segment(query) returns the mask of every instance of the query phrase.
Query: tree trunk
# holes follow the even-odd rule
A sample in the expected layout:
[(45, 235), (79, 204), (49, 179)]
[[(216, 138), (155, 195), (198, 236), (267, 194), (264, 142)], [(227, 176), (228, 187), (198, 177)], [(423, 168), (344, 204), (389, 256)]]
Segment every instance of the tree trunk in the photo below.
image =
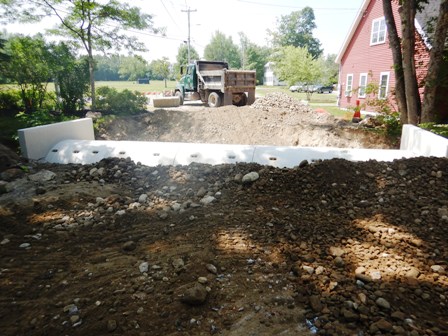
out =
[(91, 110), (94, 111), (96, 110), (96, 105), (95, 88), (94, 69), (94, 59), (92, 53), (89, 51), (88, 61), (89, 65), (89, 74), (91, 93)]
[(443, 54), (445, 45), (445, 41), (448, 31), (448, 0), (443, 0), (440, 5), (439, 14), (434, 34), (434, 38), (432, 40), (432, 48), (430, 52), (430, 59), (428, 67), (428, 72), (426, 77), (424, 99), (421, 123), (422, 122), (439, 122), (435, 104), (436, 102), (436, 93), (438, 85), (438, 76), (443, 58)]
[(402, 58), (401, 45), (399, 36), (396, 28), (396, 24), (392, 9), (392, 5), (390, 0), (383, 0), (383, 9), (388, 33), (390, 48), (392, 52), (394, 66), (394, 70), (396, 79), (395, 86), (395, 94), (398, 107), (400, 114), (400, 120), (402, 124), (408, 123), (408, 116), (406, 99), (405, 86)]
[(408, 121), (410, 124), (417, 125), (421, 114), (421, 102), (418, 87), (416, 75), (414, 55), (415, 55), (415, 25), (414, 21), (416, 13), (416, 0), (408, 0), (403, 2), (400, 12), (402, 27), (402, 45), (403, 67), (407, 108), (408, 114)]

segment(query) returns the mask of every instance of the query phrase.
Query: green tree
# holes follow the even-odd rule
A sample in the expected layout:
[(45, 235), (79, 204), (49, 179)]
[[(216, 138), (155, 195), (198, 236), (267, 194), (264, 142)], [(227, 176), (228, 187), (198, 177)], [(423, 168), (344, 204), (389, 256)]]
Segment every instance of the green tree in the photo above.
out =
[(401, 39), (397, 30), (397, 24), (393, 15), (391, 0), (383, 0), (383, 7), (393, 59), (396, 80), (395, 85), (395, 96), (400, 113), (400, 120), (402, 124), (409, 123), (416, 125), (420, 122), (438, 122), (439, 115), (436, 111), (437, 88), (447, 80), (445, 71), (441, 71), (446, 63), (446, 40), (448, 32), (448, 0), (441, 0), (437, 16), (428, 19), (428, 28), (434, 24), (434, 29), (431, 33), (431, 45), (429, 65), (425, 82), (424, 104), (421, 103), (416, 73), (415, 54), (415, 18), (417, 12), (421, 11), (428, 2), (427, 0), (418, 0), (400, 1), (399, 19), (401, 24)]
[[(178, 52), (176, 58), (177, 63), (181, 66), (189, 64), (188, 63), (188, 46), (185, 44), (181, 44), (178, 49)], [(194, 47), (190, 46), (190, 59), (193, 60), (199, 60), (199, 55), (197, 51), (196, 51)]]
[(287, 46), (302, 47), (306, 47), (311, 55), (315, 58), (319, 57), (322, 53), (321, 44), (319, 40), (313, 37), (312, 31), (317, 27), (315, 23), (315, 17), (313, 9), (309, 7), (306, 7), (301, 10), (295, 11), (288, 15), (282, 15), (277, 21), (277, 27), (275, 31), (268, 30), (268, 34), (271, 35), (272, 43), (275, 47), (283, 47)]
[(268, 60), (271, 53), (270, 49), (266, 47), (261, 47), (251, 42), (246, 35), (242, 32), (240, 32), (241, 57), (242, 69), (252, 70), (256, 70), (257, 82), (259, 84), (263, 82), (264, 72), (264, 67)]
[(60, 108), (64, 114), (73, 114), (84, 109), (84, 95), (88, 93), (89, 89), (89, 78), (88, 63), (86, 58), (77, 59), (73, 51), (69, 47), (68, 45), (62, 42), (58, 44), (54, 44), (50, 46), (51, 60), (51, 72), (54, 80), (55, 88), (58, 100), (58, 108)]
[(120, 80), (120, 76), (119, 72), (122, 56), (117, 54), (113, 54), (109, 56), (101, 56), (95, 55), (95, 71), (94, 75), (96, 80), (101, 81), (116, 81)]
[(167, 57), (162, 57), (164, 58), (152, 61), (150, 67), (154, 76), (158, 77), (164, 80), (165, 82), (165, 89), (167, 86), (166, 80), (170, 75), (171, 69), (171, 65)]
[(222, 32), (216, 31), (213, 35), (209, 44), (205, 46), (204, 53), (204, 59), (211, 61), (224, 61), (228, 63), (230, 68), (237, 69), (241, 68), (241, 61), (240, 54), (238, 46), (234, 44), (231, 37), (226, 37)]
[(329, 85), (334, 84), (338, 82), (339, 66), (335, 62), (337, 55), (335, 54), (329, 54), (325, 57), (320, 57), (318, 62), (322, 72), (320, 82), (324, 85)]
[(135, 56), (123, 57), (121, 60), (119, 71), (120, 76), (122, 79), (126, 79), (131, 81), (135, 81), (139, 78), (143, 78), (148, 76), (148, 70), (149, 66), (147, 61), (140, 56), (134, 55)]
[[(309, 83), (316, 83), (322, 76), (320, 64), (318, 60), (315, 60), (305, 47), (298, 47), (288, 46), (280, 48), (278, 52), (276, 52), (273, 58), (275, 70), (275, 72), (279, 79), (286, 81), (290, 86), (298, 82)], [(312, 93), (308, 92), (307, 95), (308, 101), (310, 98)]]
[(12, 82), (17, 83), (20, 89), (22, 102), (26, 113), (30, 113), (43, 107), (46, 94), (46, 88), (52, 76), (50, 68), (51, 58), (48, 47), (40, 34), (35, 37), (24, 37), (19, 35), (9, 38), (5, 46), (5, 50), (10, 56), (10, 60), (4, 64), (3, 75)]
[(2, 17), (6, 17), (13, 21), (20, 20), (28, 21), (33, 20), (39, 20), (43, 17), (51, 15), (59, 19), (60, 23), (57, 28), (52, 30), (53, 33), (67, 38), (85, 49), (88, 58), (92, 106), (95, 110), (94, 50), (105, 51), (114, 48), (118, 50), (123, 47), (129, 50), (144, 50), (143, 45), (134, 37), (130, 36), (122, 30), (131, 28), (141, 30), (153, 29), (152, 16), (141, 13), (139, 8), (130, 6), (117, 0), (100, 1), (96, 0), (37, 0), (33, 1), (23, 0), (3, 0), (0, 4), (3, 11)]
[[(176, 58), (176, 63), (175, 63), (173, 68), (173, 72), (176, 76), (180, 76), (180, 70), (181, 66), (184, 66), (188, 64), (188, 46), (185, 44), (181, 44), (178, 49), (178, 52)], [(195, 49), (194, 47), (190, 46), (190, 59), (193, 60), (198, 60), (200, 59), (199, 55)]]

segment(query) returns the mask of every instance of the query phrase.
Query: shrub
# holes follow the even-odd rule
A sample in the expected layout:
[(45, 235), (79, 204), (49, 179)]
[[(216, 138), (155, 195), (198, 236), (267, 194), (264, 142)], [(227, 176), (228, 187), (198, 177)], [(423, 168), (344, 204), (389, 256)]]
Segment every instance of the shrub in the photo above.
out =
[(430, 123), (423, 123), (419, 125), (422, 128), (432, 132), (443, 137), (448, 138), (448, 124), (437, 124), (433, 122), (428, 122)]
[(147, 103), (146, 97), (137, 91), (132, 92), (126, 89), (120, 92), (119, 93), (116, 89), (105, 86), (103, 87), (99, 87), (96, 91), (97, 103), (97, 109), (100, 111), (119, 115), (123, 115), (136, 114), (144, 111)]
[(11, 111), (18, 111), (22, 109), (23, 109), (22, 101), (21, 98), (20, 91), (15, 89), (8, 89), (1, 88), (0, 91), (0, 110)]

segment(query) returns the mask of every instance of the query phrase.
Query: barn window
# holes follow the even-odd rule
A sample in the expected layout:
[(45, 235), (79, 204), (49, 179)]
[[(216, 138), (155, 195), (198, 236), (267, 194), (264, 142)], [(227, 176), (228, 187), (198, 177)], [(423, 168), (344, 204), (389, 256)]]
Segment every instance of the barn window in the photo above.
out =
[(353, 74), (348, 74), (347, 76), (345, 92), (345, 96), (347, 97), (351, 97), (352, 93), (353, 81)]
[(367, 77), (367, 73), (361, 73), (360, 76), (359, 82), (358, 97), (361, 98), (365, 98), (366, 96)]
[(378, 97), (380, 99), (384, 99), (387, 97), (389, 84), (389, 72), (382, 72), (380, 75), (380, 79)]
[(384, 43), (386, 39), (386, 23), (384, 17), (373, 20), (372, 23), (371, 40), (370, 44), (373, 45)]

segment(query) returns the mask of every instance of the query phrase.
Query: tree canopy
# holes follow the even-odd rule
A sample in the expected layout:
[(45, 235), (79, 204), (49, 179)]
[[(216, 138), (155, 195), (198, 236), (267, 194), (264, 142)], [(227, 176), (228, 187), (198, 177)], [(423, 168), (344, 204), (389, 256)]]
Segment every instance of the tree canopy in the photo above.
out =
[(246, 35), (242, 32), (239, 33), (240, 37), (241, 59), (241, 68), (249, 70), (256, 70), (257, 83), (261, 84), (263, 82), (264, 72), (264, 67), (268, 60), (271, 52), (268, 47), (261, 47), (251, 42)]
[(147, 29), (154, 29), (151, 15), (141, 13), (139, 7), (133, 7), (116, 0), (101, 1), (97, 0), (37, 0), (33, 1), (23, 0), (2, 0), (0, 6), (3, 12), (2, 17), (14, 21), (38, 21), (44, 17), (52, 15), (58, 18), (60, 23), (56, 28), (51, 30), (52, 33), (62, 36), (85, 49), (88, 55), (92, 104), (92, 108), (95, 108), (94, 60), (93, 51), (108, 51), (113, 48), (117, 50), (124, 48), (128, 50), (144, 50), (143, 44), (138, 41), (136, 37), (129, 36), (124, 30), (131, 28), (140, 30)]
[(237, 69), (241, 67), (241, 62), (239, 49), (237, 45), (233, 41), (231, 37), (227, 37), (222, 33), (220, 31), (216, 31), (213, 35), (209, 44), (205, 47), (204, 52), (204, 59), (211, 61), (223, 61), (228, 62), (230, 68)]
[(279, 49), (273, 57), (275, 72), (279, 79), (285, 81), (290, 85), (300, 82), (305, 83), (316, 83), (321, 77), (321, 68), (318, 61), (314, 59), (305, 47), (286, 46)]
[(306, 7), (301, 10), (292, 12), (288, 15), (282, 15), (277, 21), (277, 25), (276, 30), (272, 31), (268, 30), (268, 34), (271, 36), (273, 47), (281, 47), (290, 46), (307, 48), (309, 53), (315, 58), (319, 57), (322, 53), (321, 44), (319, 40), (313, 36), (312, 32), (317, 27), (315, 23), (315, 18), (313, 9), (309, 7)]

